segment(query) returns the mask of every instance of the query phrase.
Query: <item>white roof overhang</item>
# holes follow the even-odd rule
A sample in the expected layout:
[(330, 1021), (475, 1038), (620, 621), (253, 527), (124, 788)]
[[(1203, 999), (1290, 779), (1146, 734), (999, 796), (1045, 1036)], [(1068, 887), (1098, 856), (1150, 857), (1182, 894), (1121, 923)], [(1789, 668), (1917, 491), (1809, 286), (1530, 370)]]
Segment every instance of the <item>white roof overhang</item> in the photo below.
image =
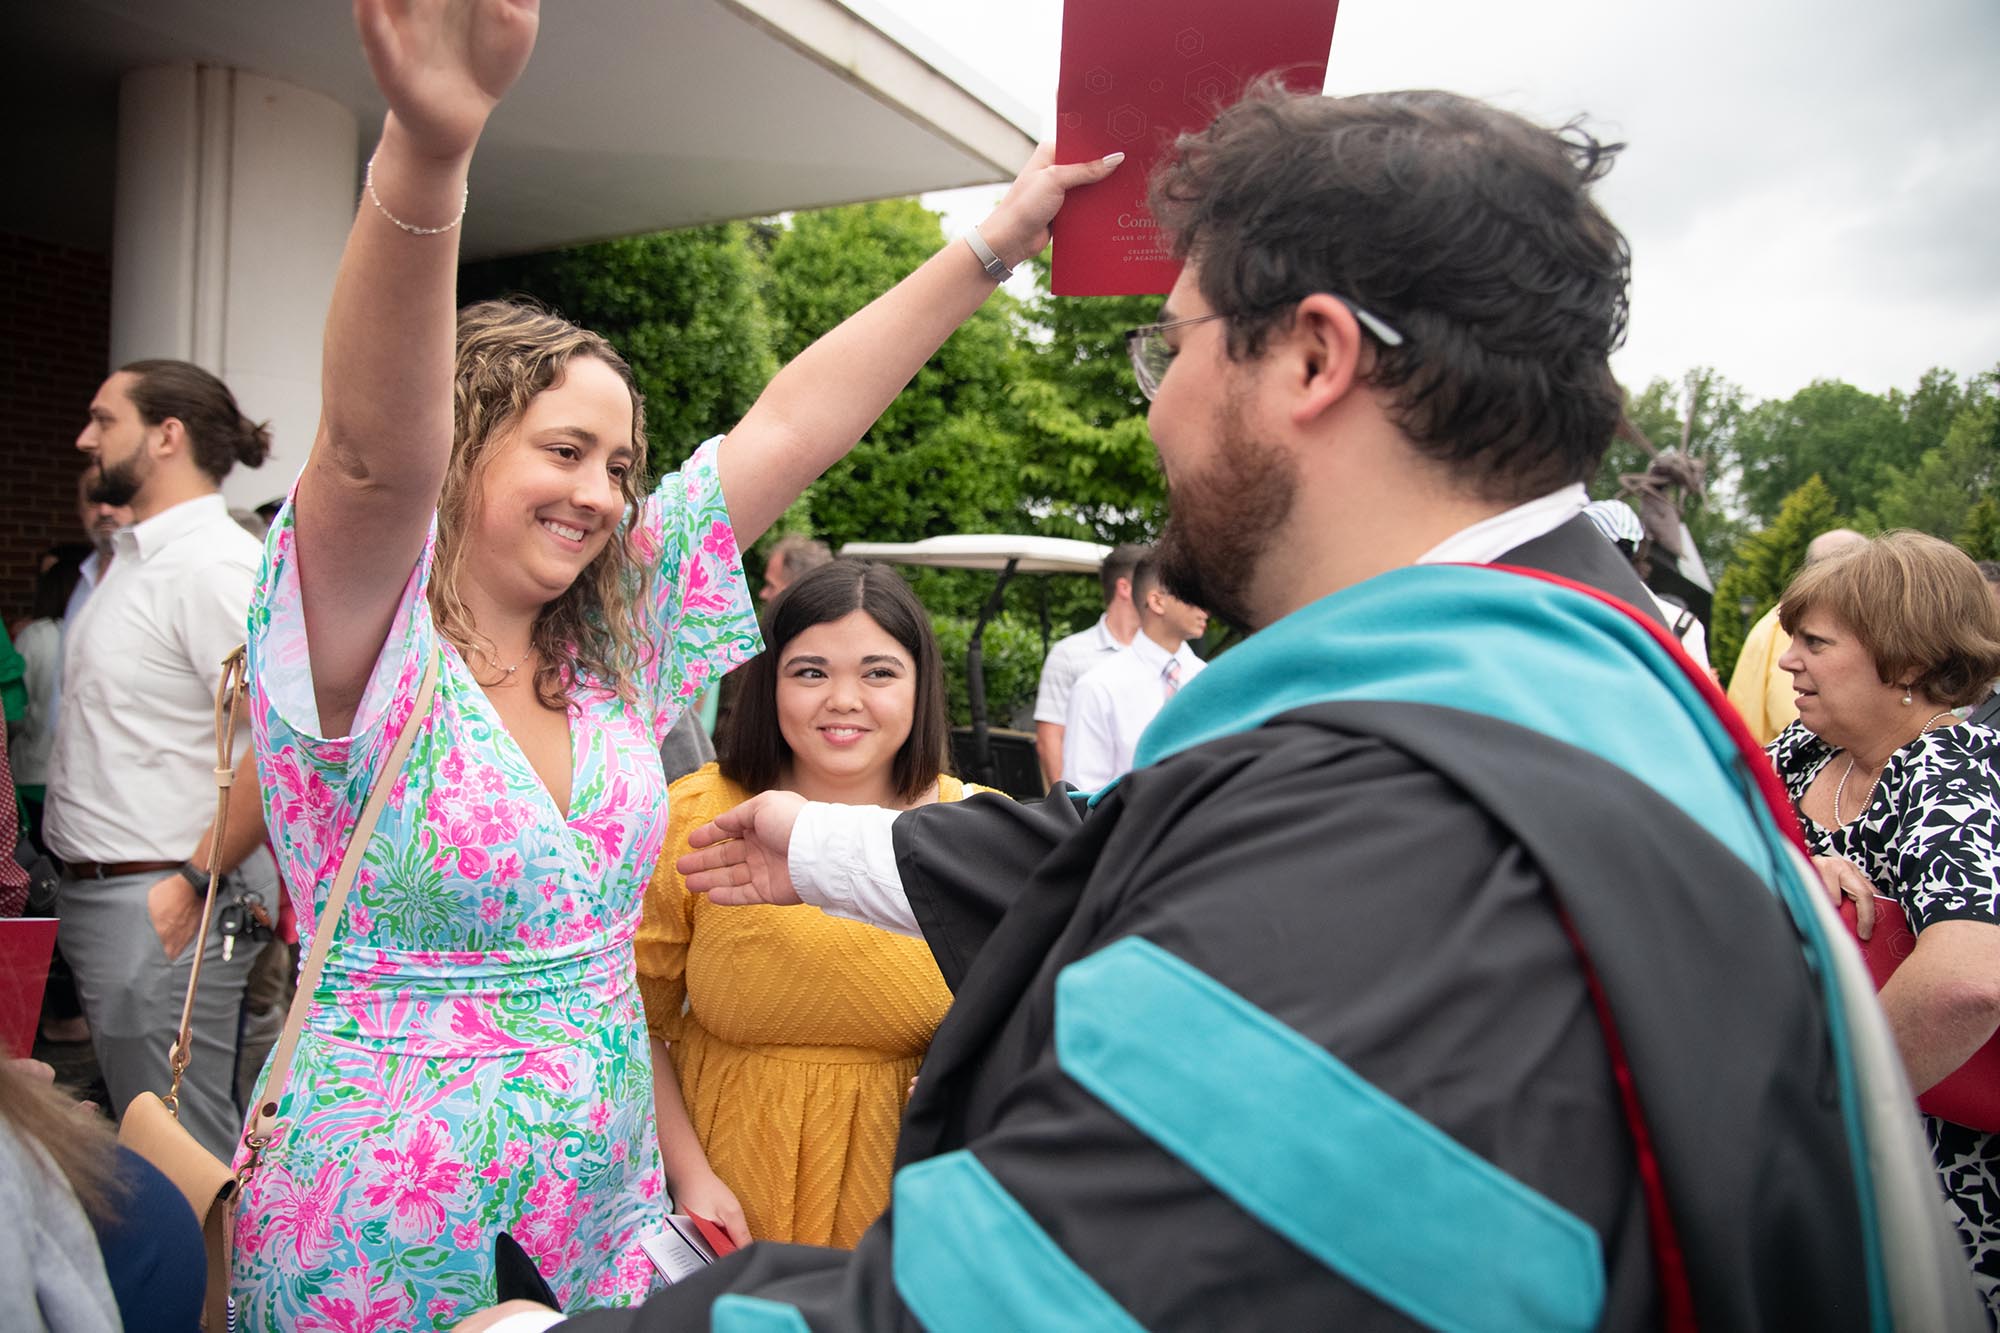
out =
[[(835, 0), (574, 0), (544, 7), (537, 53), (520, 83), (492, 119), (475, 163), (464, 244), (469, 258), (537, 251), (601, 238), (1009, 179), (1033, 150), (1030, 117), (882, 18)], [(110, 238), (118, 81), (129, 69), (188, 62), (249, 70), (330, 96), (356, 112), (364, 142), (373, 142), (384, 108), (361, 55), (347, 4), (315, 0), (65, 0), (55, 4), (8, 5), (0, 27), (0, 94), (15, 111), (17, 187), (0, 207), (0, 228), (72, 244), (102, 247)]]

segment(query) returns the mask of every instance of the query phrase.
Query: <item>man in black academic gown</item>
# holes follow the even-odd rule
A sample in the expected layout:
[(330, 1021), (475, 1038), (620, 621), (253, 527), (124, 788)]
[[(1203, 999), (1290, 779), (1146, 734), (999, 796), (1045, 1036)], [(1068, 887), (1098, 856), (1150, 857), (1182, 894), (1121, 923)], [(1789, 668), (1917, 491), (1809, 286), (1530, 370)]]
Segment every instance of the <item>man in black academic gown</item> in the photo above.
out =
[[(1135, 771), (1102, 794), (1057, 793), (1037, 807), (986, 797), (902, 813), (815, 805), (771, 792), (716, 822), (684, 866), (719, 902), (806, 902), (926, 938), (957, 999), (930, 1050), (903, 1125), (892, 1207), (852, 1253), (756, 1244), (634, 1310), (573, 1316), (575, 1329), (1357, 1328), (1980, 1327), (1878, 1016), (1761, 784), (1762, 762), (1712, 709), (1718, 696), (1643, 615), (1644, 589), (1579, 512), (1622, 405), (1607, 361), (1626, 324), (1627, 247), (1588, 195), (1613, 150), (1447, 93), (1298, 98), (1262, 91), (1183, 143), (1153, 185), (1154, 212), (1187, 262), (1157, 324), (1130, 339), (1171, 498), (1159, 556), (1176, 594), (1257, 632), (1177, 694), (1145, 736)], [(543, 1328), (546, 1315), (510, 1315), (500, 1328)]]

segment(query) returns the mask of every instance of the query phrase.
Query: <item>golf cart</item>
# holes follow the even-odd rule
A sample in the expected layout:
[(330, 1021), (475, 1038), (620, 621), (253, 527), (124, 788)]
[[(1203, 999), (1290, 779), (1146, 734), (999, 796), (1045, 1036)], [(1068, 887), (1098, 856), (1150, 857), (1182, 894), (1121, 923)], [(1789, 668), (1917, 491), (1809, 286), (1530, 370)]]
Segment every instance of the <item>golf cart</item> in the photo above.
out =
[[(957, 534), (908, 543), (850, 542), (839, 551), (843, 557), (887, 563), (997, 572), (998, 578), (978, 616), (968, 642), (966, 672), (971, 726), (953, 729), (952, 748), (959, 775), (1023, 799), (1039, 798), (1045, 791), (1033, 734), (989, 724), (983, 662), (983, 632), (1002, 606), (1006, 587), (1016, 574), (1097, 574), (1111, 547), (1089, 542), (1038, 536), (991, 534)], [(1045, 659), (1051, 643), (1046, 597), (1041, 608), (1042, 649)]]

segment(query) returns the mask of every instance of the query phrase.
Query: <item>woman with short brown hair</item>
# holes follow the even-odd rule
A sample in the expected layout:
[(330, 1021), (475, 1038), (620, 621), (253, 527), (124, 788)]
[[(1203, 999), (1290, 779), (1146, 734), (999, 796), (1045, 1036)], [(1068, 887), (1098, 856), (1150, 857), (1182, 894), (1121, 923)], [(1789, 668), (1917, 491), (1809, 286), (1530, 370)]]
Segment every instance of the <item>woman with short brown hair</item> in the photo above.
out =
[[(1882, 987), (1881, 998), (1914, 1090), (1922, 1094), (1954, 1072), (2000, 1029), (2000, 732), (1961, 721), (1953, 711), (1977, 700), (2000, 668), (2000, 613), (1970, 557), (1932, 536), (1894, 531), (1801, 571), (1780, 604), (1780, 621), (1793, 643), (1779, 663), (1793, 675), (1800, 717), (1773, 741), (1768, 751), (1798, 810), (1807, 845), (1832, 897), (1854, 897), (1862, 938), (1872, 935), (1877, 893), (1899, 905), (1916, 937), (1915, 949)], [(2000, 1309), (2000, 1135), (1926, 1115), (1927, 1134), (1989, 1313)]]

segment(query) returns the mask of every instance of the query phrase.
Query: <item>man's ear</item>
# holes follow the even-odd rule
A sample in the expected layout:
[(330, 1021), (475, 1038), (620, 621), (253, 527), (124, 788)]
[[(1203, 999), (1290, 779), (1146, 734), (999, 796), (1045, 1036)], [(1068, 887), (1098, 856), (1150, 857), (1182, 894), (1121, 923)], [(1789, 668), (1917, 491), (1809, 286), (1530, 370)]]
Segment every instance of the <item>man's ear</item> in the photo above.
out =
[(170, 457), (187, 451), (188, 439), (184, 424), (180, 419), (170, 416), (165, 418), (155, 427), (160, 433), (156, 450), (161, 457)]
[(1134, 602), (1132, 582), (1130, 578), (1121, 577), (1115, 580), (1114, 587), (1113, 600), (1115, 601), (1121, 598), (1129, 602)]
[(1358, 381), (1365, 335), (1347, 306), (1329, 294), (1317, 293), (1303, 299), (1296, 308), (1289, 335), (1291, 359), (1287, 367), (1292, 389), (1291, 414), (1295, 424), (1304, 426), (1325, 413), (1346, 397)]

